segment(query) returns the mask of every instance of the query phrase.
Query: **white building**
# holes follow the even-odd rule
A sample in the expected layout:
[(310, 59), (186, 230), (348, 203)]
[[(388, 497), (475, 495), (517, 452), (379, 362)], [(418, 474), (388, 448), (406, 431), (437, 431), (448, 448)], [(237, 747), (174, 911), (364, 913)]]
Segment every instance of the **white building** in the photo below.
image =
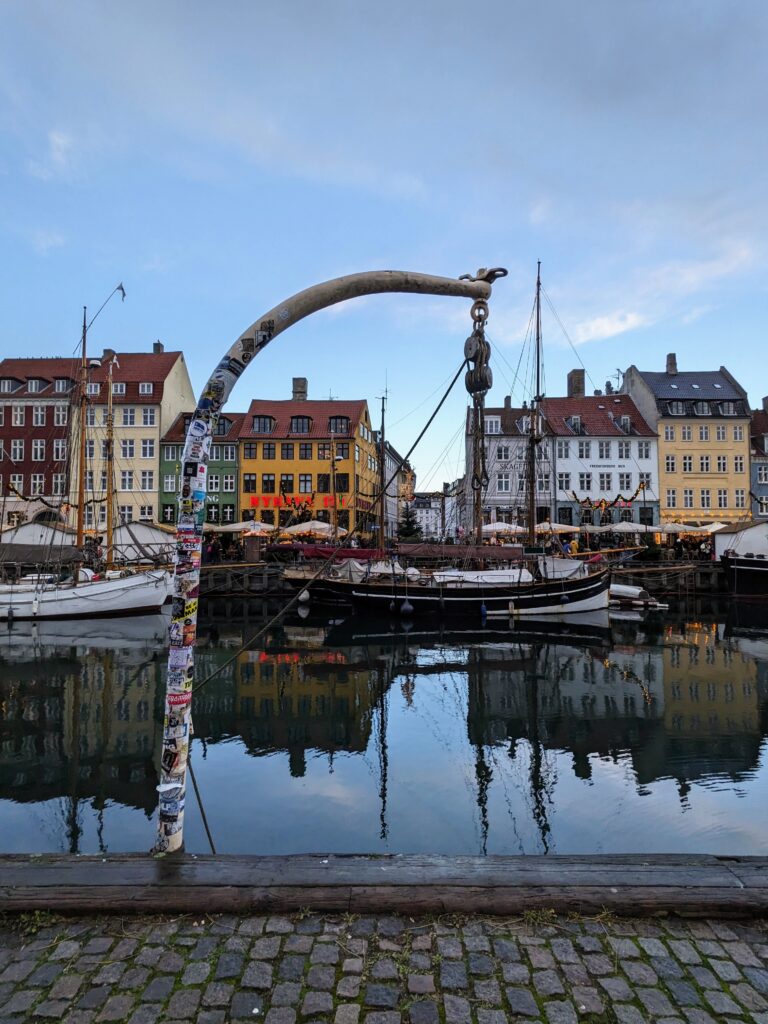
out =
[(444, 483), (441, 492), (415, 492), (412, 507), (415, 517), (422, 530), (422, 539), (427, 540), (437, 540), (456, 539), (459, 531), (459, 504), (457, 484)]

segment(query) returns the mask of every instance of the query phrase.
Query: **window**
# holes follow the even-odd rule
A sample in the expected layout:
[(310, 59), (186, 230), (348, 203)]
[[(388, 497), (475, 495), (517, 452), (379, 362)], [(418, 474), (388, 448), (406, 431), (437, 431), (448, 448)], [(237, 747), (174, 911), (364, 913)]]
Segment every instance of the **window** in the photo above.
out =
[(243, 446), (243, 455), (244, 459), (257, 459), (257, 444), (254, 442), (245, 442)]
[(744, 437), (744, 431), (743, 426), (739, 425), (740, 426), (734, 426), (733, 436), (735, 441), (743, 441)]
[(501, 423), (499, 417), (485, 417), (485, 434), (501, 434)]
[(585, 459), (590, 458), (591, 454), (591, 442), (587, 441), (578, 441), (578, 459)]
[(57, 393), (65, 393), (69, 390), (70, 384), (67, 379), (56, 378), (54, 385), (54, 391)]
[(25, 426), (25, 406), (15, 405), (12, 408), (12, 426)]
[(720, 509), (726, 509), (728, 506), (728, 493), (727, 489), (718, 489), (717, 494), (717, 507)]
[(14, 473), (10, 475), (10, 483), (11, 487), (17, 491), (23, 492), (23, 474)]
[(349, 458), (349, 442), (336, 442), (336, 456), (337, 460), (345, 460)]
[(93, 470), (86, 470), (84, 476), (84, 489), (88, 492), (93, 492), (94, 488), (94, 474)]
[(330, 479), (330, 474), (324, 473), (318, 473), (317, 478), (317, 492), (321, 494), (327, 494), (331, 492)]
[(632, 473), (619, 473), (619, 489), (622, 491), (627, 491), (631, 490), (632, 484)]
[(153, 382), (139, 382), (139, 395), (153, 395)]
[(154, 407), (143, 407), (142, 412), (142, 426), (154, 426), (156, 422), (156, 411)]
[(176, 492), (177, 478), (175, 474), (165, 474), (163, 480), (163, 490), (169, 493), (173, 493)]
[(310, 433), (312, 421), (310, 417), (306, 416), (292, 416), (290, 422), (290, 433), (305, 434)]
[(257, 493), (257, 477), (255, 473), (245, 473), (243, 476), (243, 491), (246, 493)]
[(618, 441), (618, 455), (619, 459), (629, 459), (631, 456), (631, 442), (627, 441)]
[(275, 474), (271, 473), (262, 473), (262, 494), (275, 494)]
[(310, 443), (303, 442), (299, 444), (299, 459), (303, 460), (307, 460), (312, 458), (312, 453), (313, 445)]
[(360, 460), (360, 449), (359, 445), (355, 444), (355, 462), (359, 462)]
[(262, 458), (265, 460), (274, 460), (276, 457), (276, 445), (272, 442), (263, 442), (262, 447)]
[(24, 457), (24, 441), (19, 439), (15, 439), (11, 441), (11, 459), (15, 462), (23, 461)]
[(723, 473), (727, 472), (727, 456), (721, 455), (717, 455), (717, 471)]
[(56, 405), (54, 408), (54, 426), (66, 426), (68, 421), (68, 407), (64, 405)]
[(599, 473), (599, 489), (602, 491), (607, 491), (611, 490), (612, 486), (612, 473)]
[(219, 507), (216, 505), (209, 505), (206, 509), (206, 514), (207, 522), (212, 523), (219, 523)]
[(706, 473), (710, 472), (710, 456), (700, 456), (700, 473)]
[(677, 493), (676, 489), (666, 489), (666, 507), (672, 509), (677, 508)]
[(543, 474), (539, 474), (537, 478), (537, 490), (540, 492), (549, 492), (550, 488), (550, 476), (547, 472)]
[(135, 441), (133, 440), (121, 439), (121, 458), (134, 458), (135, 454)]
[(664, 441), (675, 441), (675, 427), (672, 425), (665, 425), (664, 430)]
[(768, 483), (768, 464), (759, 464), (757, 467), (757, 482), (763, 484)]
[(46, 422), (46, 406), (36, 405), (33, 408), (33, 426), (44, 426)]
[(281, 459), (286, 460), (292, 460), (294, 457), (294, 443), (281, 443)]
[(566, 459), (570, 457), (570, 445), (568, 440), (557, 440), (557, 459)]
[(231, 444), (222, 445), (222, 461), (227, 462), (236, 462), (236, 446)]
[(133, 471), (127, 470), (121, 471), (121, 490), (133, 490), (134, 484), (133, 476), (134, 477)]
[(95, 441), (92, 439), (87, 439), (85, 443), (85, 452), (86, 458), (92, 460), (95, 456)]
[(744, 456), (736, 455), (734, 458), (734, 472), (739, 473), (744, 473)]
[(235, 523), (235, 506), (232, 504), (224, 504), (221, 506), (222, 516), (222, 522), (227, 523)]
[(294, 487), (294, 475), (291, 473), (282, 473), (280, 477), (280, 494), (289, 494), (293, 493)]
[(685, 473), (689, 473), (693, 471), (693, 457), (689, 455), (684, 455), (682, 458), (682, 471)]
[(141, 505), (139, 513), (139, 519), (142, 521), (152, 521), (153, 517), (153, 505)]
[(318, 444), (317, 449), (317, 456), (319, 460), (330, 460), (331, 456), (331, 444), (323, 442)]
[(299, 493), (304, 494), (308, 494), (312, 492), (312, 474), (299, 474), (298, 480), (299, 486)]
[(42, 495), (44, 492), (44, 474), (38, 473), (34, 473), (31, 475), (30, 488), (31, 495)]
[(101, 490), (105, 492), (107, 488), (107, 472), (104, 470), (101, 472), (100, 485)]
[(571, 486), (571, 474), (566, 472), (567, 473), (558, 473), (558, 489), (566, 492), (570, 490)]
[(120, 520), (124, 523), (129, 523), (133, 521), (133, 507), (130, 505), (118, 505), (118, 513)]
[(45, 441), (42, 439), (34, 439), (32, 442), (32, 461), (44, 461), (45, 457)]
[(337, 493), (349, 493), (349, 473), (336, 473), (335, 485)]
[(176, 506), (173, 504), (162, 504), (162, 519), (163, 523), (169, 523), (171, 524), (175, 522), (175, 518)]
[(700, 501), (702, 509), (711, 509), (711, 493), (709, 488), (700, 490)]
[(107, 459), (109, 455), (109, 445), (108, 441), (104, 440), (101, 443), (101, 455), (102, 459)]
[(124, 382), (113, 382), (112, 387), (112, 394), (116, 396), (120, 396), (125, 395), (126, 391), (126, 386)]
[(691, 509), (694, 507), (693, 502), (693, 489), (687, 488), (683, 492), (683, 507), (687, 509)]
[(709, 441), (710, 435), (709, 426), (699, 426), (699, 441)]
[(335, 416), (329, 418), (328, 428), (330, 433), (335, 434), (340, 434), (344, 435), (349, 434), (349, 421), (348, 417), (342, 416)]
[(135, 425), (135, 416), (136, 410), (132, 407), (124, 407), (122, 410), (122, 426), (131, 426)]
[(579, 473), (579, 486), (580, 490), (585, 491), (590, 491), (592, 487), (592, 473)]
[(638, 459), (650, 459), (650, 442), (646, 441), (639, 441), (638, 444)]
[(694, 413), (697, 415), (711, 415), (711, 410), (710, 403), (704, 401), (694, 402)]
[(65, 461), (67, 457), (67, 443), (66, 439), (54, 439), (53, 444), (53, 457), (55, 461)]
[(685, 411), (685, 406), (684, 402), (680, 401), (671, 401), (668, 406), (669, 414), (675, 416), (680, 416), (684, 415)]
[(722, 415), (727, 416), (735, 416), (737, 412), (735, 403), (731, 401), (725, 401), (720, 403), (720, 410)]
[(86, 391), (87, 395), (91, 396), (95, 396), (99, 395), (100, 391), (100, 384), (98, 383), (89, 382), (86, 386)]
[(253, 416), (252, 429), (254, 433), (271, 433), (274, 427), (274, 419), (270, 416)]
[(727, 430), (725, 425), (717, 425), (716, 430), (716, 441), (726, 441), (727, 437)]
[(220, 474), (209, 474), (208, 477), (207, 489), (209, 493), (218, 493), (220, 489)]
[(164, 451), (163, 458), (167, 461), (176, 461), (178, 456), (177, 455), (177, 446), (173, 445), (164, 445)]
[(665, 460), (665, 471), (668, 473), (676, 473), (676, 457), (673, 455), (666, 455)]
[(91, 427), (96, 425), (96, 407), (92, 406), (88, 406), (85, 411), (85, 419), (86, 425)]
[(598, 457), (601, 459), (607, 459), (611, 458), (611, 445), (610, 441), (600, 441), (598, 444)]
[(497, 491), (502, 492), (510, 492), (511, 490), (510, 473), (497, 473)]
[(149, 491), (154, 490), (154, 471), (150, 470), (142, 470), (140, 475), (141, 485), (141, 489), (144, 491)]
[(684, 425), (681, 429), (681, 437), (682, 441), (692, 441), (692, 426), (688, 425)]
[(54, 473), (52, 476), (52, 492), (53, 496), (63, 496), (66, 476), (64, 473)]

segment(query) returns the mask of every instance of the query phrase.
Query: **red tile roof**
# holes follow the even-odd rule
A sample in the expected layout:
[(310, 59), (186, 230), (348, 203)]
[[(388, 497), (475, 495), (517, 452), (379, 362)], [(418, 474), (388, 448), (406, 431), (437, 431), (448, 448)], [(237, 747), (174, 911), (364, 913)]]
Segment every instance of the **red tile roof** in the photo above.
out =
[[(114, 404), (158, 404), (162, 397), (164, 382), (178, 360), (183, 358), (183, 352), (144, 353), (129, 352), (116, 354), (117, 364), (113, 368), (113, 382), (126, 384), (125, 395), (113, 395)], [(25, 382), (32, 378), (50, 382), (47, 386), (37, 392), (28, 392), (26, 388), (13, 392), (0, 392), (0, 398), (7, 400), (31, 394), (49, 397), (55, 394), (53, 381), (58, 377), (78, 381), (80, 372), (80, 358), (37, 358), (6, 358), (0, 362), (0, 379), (9, 378)], [(108, 360), (94, 352), (88, 360), (101, 359), (101, 365), (89, 367), (89, 382), (102, 384), (100, 395), (90, 397), (97, 404), (105, 404), (107, 395), (105, 384), (108, 378)], [(153, 395), (139, 395), (139, 383), (153, 383)]]
[(575, 416), (580, 416), (583, 436), (608, 436), (627, 437), (616, 421), (622, 416), (629, 416), (631, 425), (631, 435), (655, 437), (655, 432), (642, 417), (632, 399), (625, 395), (609, 395), (574, 398), (545, 398), (542, 403), (542, 410), (551, 431), (558, 436), (577, 436), (565, 420)]
[[(366, 400), (302, 400), (269, 401), (256, 399), (251, 402), (240, 433), (240, 438), (270, 438), (299, 440), (303, 438), (314, 439), (330, 439), (328, 423), (330, 417), (347, 417), (349, 421), (349, 432), (345, 435), (336, 433), (335, 437), (352, 437), (356, 435), (359, 422), (363, 419), (367, 408)], [(273, 430), (268, 434), (253, 432), (252, 425), (254, 416), (272, 416), (275, 421)], [(307, 416), (311, 419), (310, 431), (306, 433), (291, 433), (290, 424), (292, 416)]]
[[(214, 443), (233, 442), (238, 439), (246, 413), (237, 413), (223, 412), (220, 418), (219, 425), (224, 420), (229, 421), (230, 426), (226, 433), (214, 435)], [(191, 416), (194, 411), (190, 410), (178, 416), (162, 439), (162, 443), (179, 443), (185, 440), (184, 420), (186, 416)]]

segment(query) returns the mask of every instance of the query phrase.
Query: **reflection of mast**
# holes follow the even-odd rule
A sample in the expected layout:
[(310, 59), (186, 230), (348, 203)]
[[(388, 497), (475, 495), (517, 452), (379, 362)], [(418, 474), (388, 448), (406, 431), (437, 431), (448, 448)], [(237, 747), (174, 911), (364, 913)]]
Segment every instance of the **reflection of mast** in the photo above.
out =
[(83, 831), (78, 818), (78, 787), (80, 752), (80, 708), (81, 670), (74, 673), (73, 684), (72, 717), (72, 730), (69, 784), (69, 805), (67, 817), (67, 834), (69, 841), (69, 854), (79, 854), (79, 843)]
[(551, 828), (547, 818), (545, 793), (546, 785), (542, 770), (543, 760), (543, 748), (539, 732), (538, 683), (538, 655), (533, 658), (533, 670), (526, 688), (528, 708), (528, 734), (530, 750), (530, 780), (534, 820), (538, 828), (544, 852), (549, 853), (548, 838)]
[(106, 780), (106, 763), (109, 746), (113, 711), (112, 698), (113, 666), (113, 652), (105, 652), (102, 662), (102, 668), (104, 676), (104, 684), (102, 695), (101, 746), (100, 755), (99, 791), (96, 803), (98, 814), (98, 821), (97, 830), (100, 852), (106, 852), (103, 836)]
[(387, 709), (386, 700), (385, 677), (383, 670), (379, 668), (379, 758), (380, 788), (379, 792), (380, 800), (380, 838), (386, 840), (388, 836), (388, 828), (386, 817), (388, 775), (387, 724)]
[(483, 855), (487, 855), (487, 846), (489, 829), (488, 808), (488, 790), (493, 777), (492, 771), (486, 760), (484, 746), (480, 741), (476, 747), (475, 773), (477, 781), (477, 802), (480, 813), (480, 817)]

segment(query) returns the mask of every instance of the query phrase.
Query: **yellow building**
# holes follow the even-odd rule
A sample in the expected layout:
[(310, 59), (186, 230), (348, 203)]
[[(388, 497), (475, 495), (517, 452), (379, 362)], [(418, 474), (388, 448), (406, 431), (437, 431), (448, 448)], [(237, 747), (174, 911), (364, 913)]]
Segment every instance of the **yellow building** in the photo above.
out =
[(659, 491), (662, 522), (736, 521), (750, 515), (750, 411), (746, 392), (722, 365), (718, 371), (678, 371), (676, 357), (673, 352), (667, 358), (666, 373), (640, 371), (632, 365), (624, 374), (624, 390), (631, 395), (644, 417), (658, 433)]
[(307, 400), (306, 378), (293, 378), (293, 399), (281, 401), (252, 400), (239, 437), (240, 487), (240, 506), (243, 519), (252, 519), (273, 525), (285, 525), (306, 518), (318, 519), (351, 531), (362, 521), (361, 536), (370, 536), (377, 528), (379, 507), (375, 500), (379, 487), (379, 463), (366, 400)]

